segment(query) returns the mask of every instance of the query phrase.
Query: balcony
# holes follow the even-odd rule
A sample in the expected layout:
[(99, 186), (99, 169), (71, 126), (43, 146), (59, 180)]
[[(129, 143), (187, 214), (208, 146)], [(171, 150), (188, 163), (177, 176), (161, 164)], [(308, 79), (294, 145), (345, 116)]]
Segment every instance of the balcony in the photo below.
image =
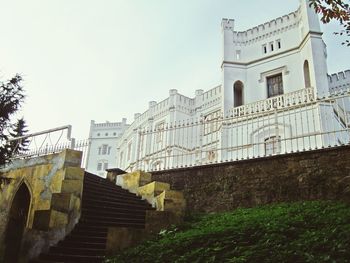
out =
[(235, 107), (229, 110), (229, 116), (234, 117), (245, 116), (249, 114), (252, 114), (265, 112), (272, 111), (276, 109), (282, 109), (287, 108), (293, 106), (306, 104), (312, 102), (316, 100), (314, 93), (314, 90), (311, 86), (310, 88), (306, 88), (292, 92), (262, 100), (237, 107)]

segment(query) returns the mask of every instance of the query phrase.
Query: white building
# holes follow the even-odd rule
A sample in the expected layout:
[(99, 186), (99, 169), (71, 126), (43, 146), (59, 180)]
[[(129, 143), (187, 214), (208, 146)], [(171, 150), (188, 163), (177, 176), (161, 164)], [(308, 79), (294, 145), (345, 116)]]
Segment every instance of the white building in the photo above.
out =
[(121, 122), (117, 122), (113, 123), (109, 122), (101, 123), (96, 123), (92, 120), (90, 125), (89, 140), (89, 147), (86, 159), (86, 170), (90, 172), (98, 175), (103, 176), (105, 172), (104, 171), (110, 167), (115, 167), (116, 151), (116, 143), (118, 139), (127, 129), (130, 125), (126, 124), (126, 120), (124, 117)]
[[(129, 170), (140, 169), (149, 170), (188, 166), (242, 159), (313, 149), (347, 142), (349, 138), (348, 134), (349, 122), (348, 114), (350, 109), (348, 97), (340, 94), (350, 91), (350, 70), (329, 76), (326, 63), (327, 51), (323, 40), (318, 17), (308, 5), (308, 0), (300, 0), (300, 7), (296, 11), (244, 31), (236, 31), (232, 19), (222, 19), (223, 52), (222, 71), (222, 84), (208, 91), (197, 90), (192, 98), (181, 95), (175, 90), (170, 90), (169, 97), (158, 103), (153, 101), (149, 102), (148, 110), (141, 114), (136, 114), (133, 123), (129, 126), (124, 123), (118, 137), (113, 137), (106, 143), (93, 134), (107, 132), (106, 123), (98, 127), (93, 123), (90, 130), (91, 144), (89, 156), (88, 170), (97, 167), (106, 160), (110, 166)], [(101, 159), (98, 148), (105, 144), (111, 145), (110, 159)]]

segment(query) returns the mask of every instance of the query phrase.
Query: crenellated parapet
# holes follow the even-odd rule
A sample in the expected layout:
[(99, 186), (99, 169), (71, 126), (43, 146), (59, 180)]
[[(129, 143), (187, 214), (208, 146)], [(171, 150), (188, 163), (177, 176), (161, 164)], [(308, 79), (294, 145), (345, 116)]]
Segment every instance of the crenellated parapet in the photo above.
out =
[(329, 87), (331, 93), (335, 93), (346, 90), (350, 89), (350, 70), (345, 70), (347, 71), (344, 71), (328, 75), (328, 79)]
[(264, 39), (269, 38), (274, 35), (280, 34), (298, 26), (301, 20), (300, 9), (296, 11), (288, 14), (277, 18), (263, 24), (256, 26), (245, 31), (233, 31), (233, 37), (234, 43), (244, 45), (248, 45)]
[(202, 90), (197, 90), (193, 99), (184, 95), (180, 94), (177, 90), (173, 89), (169, 91), (169, 97), (159, 102), (153, 101), (149, 102), (149, 108), (144, 113), (140, 114), (135, 114), (134, 121), (128, 130), (132, 130), (144, 124), (149, 120), (153, 120), (160, 119), (168, 115), (171, 110), (175, 109), (175, 110), (191, 116), (196, 113), (196, 109), (200, 106), (202, 110), (213, 106), (219, 104), (221, 97), (221, 84), (205, 92)]
[[(202, 90), (196, 90), (192, 98), (181, 94), (175, 89), (169, 90), (169, 97), (159, 102), (153, 101), (149, 102), (148, 108), (144, 113), (135, 115), (134, 121), (123, 133), (117, 140), (116, 143), (118, 151), (117, 160), (119, 157), (118, 165), (127, 170), (129, 168), (124, 164), (129, 164), (130, 168), (135, 162), (137, 153), (150, 151), (151, 148), (158, 147), (154, 140), (146, 139), (144, 141), (140, 141), (140, 133), (147, 131), (161, 131), (165, 129), (170, 125), (178, 125), (181, 123), (189, 122), (199, 118), (203, 114), (219, 109), (222, 96), (221, 89), (221, 84), (205, 92)], [(125, 155), (129, 157), (125, 160)], [(141, 149), (140, 143), (143, 145)], [(133, 147), (134, 150), (129, 150)], [(132, 152), (131, 155), (127, 153)]]
[(91, 126), (95, 128), (103, 128), (101, 129), (108, 128), (113, 128), (120, 127), (126, 124), (126, 118), (124, 118), (123, 117), (122, 122), (107, 122), (109, 121), (102, 123), (95, 123), (95, 121), (91, 121)]
[(222, 20), (221, 27), (222, 25), (222, 30), (232, 30), (233, 32), (234, 28), (234, 19), (230, 19), (224, 18)]
[(222, 93), (221, 94), (222, 87), (223, 86), (219, 85), (203, 93), (197, 98), (195, 99), (197, 100), (196, 103), (201, 110), (205, 110), (215, 106), (217, 106), (221, 103)]

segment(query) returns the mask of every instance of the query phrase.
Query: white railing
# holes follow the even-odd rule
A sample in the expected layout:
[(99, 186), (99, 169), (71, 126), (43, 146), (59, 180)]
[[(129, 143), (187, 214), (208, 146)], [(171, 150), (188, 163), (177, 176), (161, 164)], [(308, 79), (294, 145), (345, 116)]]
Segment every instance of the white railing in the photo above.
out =
[(350, 93), (340, 94), (320, 99), (316, 99), (311, 88), (251, 104), (232, 109), (232, 115), (227, 117), (218, 116), (210, 120), (202, 119), (165, 124), (162, 129), (150, 130), (140, 130), (138, 134), (136, 150), (129, 161), (119, 168), (131, 170), (140, 169), (148, 171), (172, 169), (247, 159), (312, 150), (348, 144), (350, 139)]
[[(65, 149), (72, 149), (84, 152), (83, 153), (82, 160), (82, 167), (85, 167), (86, 157), (88, 149), (89, 144), (89, 140), (76, 140), (71, 137), (71, 132), (72, 128), (70, 124), (66, 126), (64, 126), (43, 131), (19, 137), (10, 139), (8, 143), (14, 146), (13, 151), (11, 155), (11, 160), (32, 158), (46, 155), (63, 151)], [(21, 146), (24, 141), (26, 146)]]

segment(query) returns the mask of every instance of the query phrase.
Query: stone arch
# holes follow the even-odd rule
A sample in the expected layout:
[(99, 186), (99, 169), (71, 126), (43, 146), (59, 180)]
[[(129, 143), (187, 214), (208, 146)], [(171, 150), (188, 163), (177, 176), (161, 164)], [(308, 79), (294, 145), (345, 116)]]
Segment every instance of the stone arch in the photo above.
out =
[(305, 60), (304, 63), (303, 68), (304, 78), (305, 88), (307, 88), (311, 87), (310, 72), (309, 68), (309, 64), (308, 60)]
[(243, 100), (244, 91), (244, 87), (243, 83), (239, 80), (235, 82), (233, 86), (234, 102), (234, 107), (238, 107), (242, 105), (243, 105), (244, 101)]
[(31, 193), (26, 183), (22, 181), (19, 186), (13, 199), (11, 205), (9, 212), (9, 216), (7, 226), (5, 233), (5, 243), (4, 262), (18, 262), (18, 258), (20, 253), (21, 243), (24, 230), (27, 224), (31, 201)]
[[(253, 145), (254, 150), (253, 150), (256, 155), (263, 156), (270, 154), (266, 154), (266, 143), (269, 144), (269, 139), (275, 138), (274, 142), (278, 142), (282, 141), (285, 143), (279, 143), (278, 148), (278, 152), (290, 152), (289, 144), (293, 141), (290, 140), (293, 136), (292, 126), (289, 124), (278, 122), (273, 124), (267, 124), (259, 127), (253, 131), (250, 135), (250, 140)], [(288, 139), (288, 145), (284, 142)]]

